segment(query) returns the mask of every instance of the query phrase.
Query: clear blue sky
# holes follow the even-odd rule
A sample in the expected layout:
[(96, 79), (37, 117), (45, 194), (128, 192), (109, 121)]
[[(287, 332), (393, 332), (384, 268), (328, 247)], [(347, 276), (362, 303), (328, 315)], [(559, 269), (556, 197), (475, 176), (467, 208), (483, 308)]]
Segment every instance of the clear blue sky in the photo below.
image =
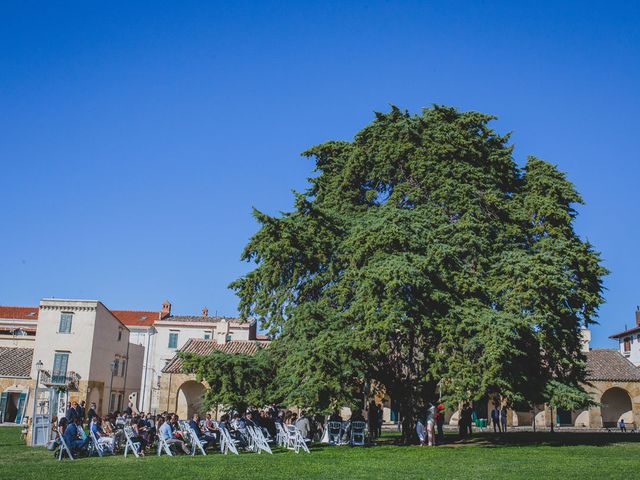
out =
[(595, 346), (610, 346), (608, 335), (633, 323), (638, 294), (640, 219), (637, 196), (640, 170), (640, 12), (636, 2), (342, 2), (165, 2), (30, 2), (19, 0), (0, 2), (0, 194), (0, 305), (36, 305), (40, 297), (98, 298), (111, 308), (158, 309), (164, 297), (171, 300), (177, 313), (192, 314), (207, 306), (212, 313), (236, 315), (237, 297), (225, 287), (249, 267), (239, 261), (240, 251), (257, 227), (250, 214), (252, 205), (271, 214), (292, 208), (291, 189), (303, 189), (313, 164), (298, 154), (310, 146), (331, 139), (348, 139), (391, 103), (415, 112), (435, 102), (495, 114), (500, 132), (512, 130), (517, 162), (531, 153), (560, 165), (587, 201), (576, 226), (601, 252), (610, 271), (600, 327), (594, 327)]

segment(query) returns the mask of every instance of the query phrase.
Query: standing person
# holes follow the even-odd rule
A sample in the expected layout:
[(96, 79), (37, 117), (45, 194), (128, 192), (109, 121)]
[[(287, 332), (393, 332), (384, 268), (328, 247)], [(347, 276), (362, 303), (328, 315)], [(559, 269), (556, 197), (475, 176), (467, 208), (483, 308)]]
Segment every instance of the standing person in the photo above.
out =
[(378, 417), (377, 406), (373, 400), (368, 404), (367, 417), (370, 436), (371, 441), (375, 440), (378, 429), (377, 426)]
[(623, 418), (621, 418), (619, 422), (619, 427), (621, 432), (625, 432), (627, 431), (626, 429), (625, 422)]
[(436, 407), (436, 416), (437, 438), (436, 436), (437, 443), (444, 443), (444, 438), (443, 427), (445, 419), (445, 405), (440, 401)]
[(502, 407), (500, 414), (500, 420), (503, 434), (504, 433), (506, 433), (507, 429), (507, 417), (508, 413), (506, 405)]
[(308, 417), (307, 416), (305, 411), (302, 411), (299, 417), (295, 423), (296, 428), (301, 432), (303, 438), (306, 439), (310, 438), (311, 425)]
[(472, 420), (474, 413), (473, 407), (469, 404), (468, 404), (466, 408), (466, 419), (467, 435), (470, 436), (472, 435)]
[(473, 410), (468, 403), (464, 403), (461, 410), (460, 414), (459, 425), (459, 433), (462, 438), (472, 434), (472, 426), (471, 426)]
[(494, 403), (494, 407), (491, 412), (491, 418), (493, 426), (494, 432), (495, 433), (500, 433), (502, 432), (501, 425), (501, 419), (500, 421), (501, 413), (499, 407), (497, 403)]
[(377, 438), (381, 437), (382, 426), (383, 420), (383, 413), (384, 413), (383, 409), (382, 404), (380, 404), (376, 406), (377, 416), (377, 429), (376, 436)]
[(85, 407), (86, 403), (83, 399), (78, 406), (77, 408), (78, 414), (81, 420), (81, 426), (84, 422), (86, 412), (86, 408)]
[(94, 417), (97, 417), (97, 412), (96, 414), (97, 407), (95, 402), (91, 402), (89, 410), (87, 412), (87, 422), (90, 426)]
[(69, 423), (73, 422), (78, 415), (77, 406), (77, 402), (68, 402), (67, 404), (67, 408), (65, 413), (65, 417)]
[(427, 409), (425, 420), (425, 426), (427, 431), (426, 433), (428, 446), (434, 446), (434, 436), (435, 414), (435, 407), (432, 402), (428, 402)]

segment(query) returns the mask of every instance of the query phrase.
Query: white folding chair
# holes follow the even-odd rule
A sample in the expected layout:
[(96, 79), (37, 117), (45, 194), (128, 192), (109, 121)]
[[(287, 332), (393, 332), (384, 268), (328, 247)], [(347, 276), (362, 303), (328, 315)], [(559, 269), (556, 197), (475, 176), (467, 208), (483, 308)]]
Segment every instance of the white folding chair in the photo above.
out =
[(70, 449), (67, 445), (61, 432), (60, 429), (57, 429), (56, 432), (58, 436), (58, 440), (60, 444), (58, 458), (59, 461), (61, 461), (63, 457), (64, 453), (66, 453), (69, 459), (74, 460), (74, 458)]
[(135, 435), (131, 427), (126, 425), (123, 430), (126, 438), (126, 443), (124, 453), (124, 457), (126, 457), (129, 450), (134, 454), (136, 458), (139, 458), (140, 449), (141, 445), (140, 442), (135, 442), (132, 440)]
[(169, 456), (173, 456), (173, 454), (168, 443), (167, 444), (166, 440), (162, 439), (159, 438), (158, 443), (157, 456), (161, 456), (163, 451)]
[(247, 426), (247, 429), (251, 438), (251, 445), (254, 452), (260, 453), (264, 451), (272, 455), (272, 451), (263, 433), (260, 428), (251, 426)]
[(191, 447), (191, 455), (195, 456), (198, 450), (202, 453), (202, 455), (206, 456), (205, 448), (206, 442), (204, 442), (200, 439), (195, 431), (191, 428), (189, 424), (186, 425), (186, 430), (189, 440)]
[(276, 444), (281, 447), (286, 448), (287, 448), (288, 442), (288, 435), (287, 431), (284, 426), (280, 423), (276, 421)]
[(104, 445), (100, 445), (93, 431), (90, 429), (89, 433), (91, 441), (91, 449), (90, 453), (92, 451), (98, 454), (99, 458), (103, 456)]
[(344, 434), (342, 427), (342, 422), (338, 421), (331, 421), (327, 423), (328, 439), (328, 443), (331, 445), (342, 445), (342, 438)]
[(221, 424), (219, 425), (220, 437), (220, 452), (226, 455), (229, 451), (234, 454), (239, 455), (235, 442), (231, 437), (229, 431)]
[(365, 439), (366, 435), (365, 433), (366, 423), (362, 421), (352, 421), (351, 424), (351, 433), (350, 444), (353, 446), (365, 446)]
[(287, 448), (296, 452), (294, 453), (299, 453), (299, 449), (303, 449), (306, 453), (310, 453), (309, 449), (303, 436), (299, 429), (294, 425), (287, 425), (288, 443)]

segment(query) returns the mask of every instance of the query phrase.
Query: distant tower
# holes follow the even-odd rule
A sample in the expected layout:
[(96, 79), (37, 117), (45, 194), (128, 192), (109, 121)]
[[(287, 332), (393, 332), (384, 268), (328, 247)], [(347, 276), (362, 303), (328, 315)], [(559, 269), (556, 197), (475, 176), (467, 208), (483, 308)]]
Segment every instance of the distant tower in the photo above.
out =
[(204, 317), (208, 317), (208, 312), (209, 314), (207, 307), (203, 307), (202, 310), (202, 316)]

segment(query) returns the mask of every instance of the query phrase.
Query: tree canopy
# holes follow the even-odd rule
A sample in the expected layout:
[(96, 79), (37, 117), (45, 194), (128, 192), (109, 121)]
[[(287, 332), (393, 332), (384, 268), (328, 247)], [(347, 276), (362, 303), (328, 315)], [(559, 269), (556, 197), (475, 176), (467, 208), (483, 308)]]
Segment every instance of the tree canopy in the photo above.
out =
[(261, 349), (254, 355), (233, 353), (232, 354), (217, 350), (205, 356), (187, 352), (180, 352), (178, 356), (182, 359), (184, 371), (195, 373), (198, 381), (205, 380), (208, 384), (204, 397), (204, 403), (208, 410), (214, 410), (221, 405), (239, 412), (245, 412), (248, 406), (263, 405), (270, 397), (274, 367), (268, 356), (266, 349)]
[(305, 192), (295, 194), (293, 210), (274, 217), (254, 210), (260, 226), (241, 256), (255, 268), (231, 284), (239, 296), (242, 316), (257, 318), (275, 339), (270, 350), (278, 366), (276, 378), (280, 396), (288, 403), (326, 409), (362, 398), (364, 388), (378, 387), (387, 392), (405, 418), (413, 418), (416, 407), (439, 392), (451, 404), (496, 392), (511, 402), (548, 400), (552, 391), (562, 388), (562, 399), (588, 400), (580, 385), (585, 377), (585, 360), (580, 350), (580, 327), (595, 321), (598, 306), (602, 303), (602, 278), (606, 272), (595, 249), (574, 232), (575, 205), (583, 202), (573, 186), (556, 166), (531, 156), (522, 169), (514, 161), (508, 135), (500, 135), (490, 128), (491, 115), (434, 105), (417, 115), (392, 107), (389, 113), (381, 113), (350, 141), (328, 141), (303, 153), (314, 160), (316, 173)]

